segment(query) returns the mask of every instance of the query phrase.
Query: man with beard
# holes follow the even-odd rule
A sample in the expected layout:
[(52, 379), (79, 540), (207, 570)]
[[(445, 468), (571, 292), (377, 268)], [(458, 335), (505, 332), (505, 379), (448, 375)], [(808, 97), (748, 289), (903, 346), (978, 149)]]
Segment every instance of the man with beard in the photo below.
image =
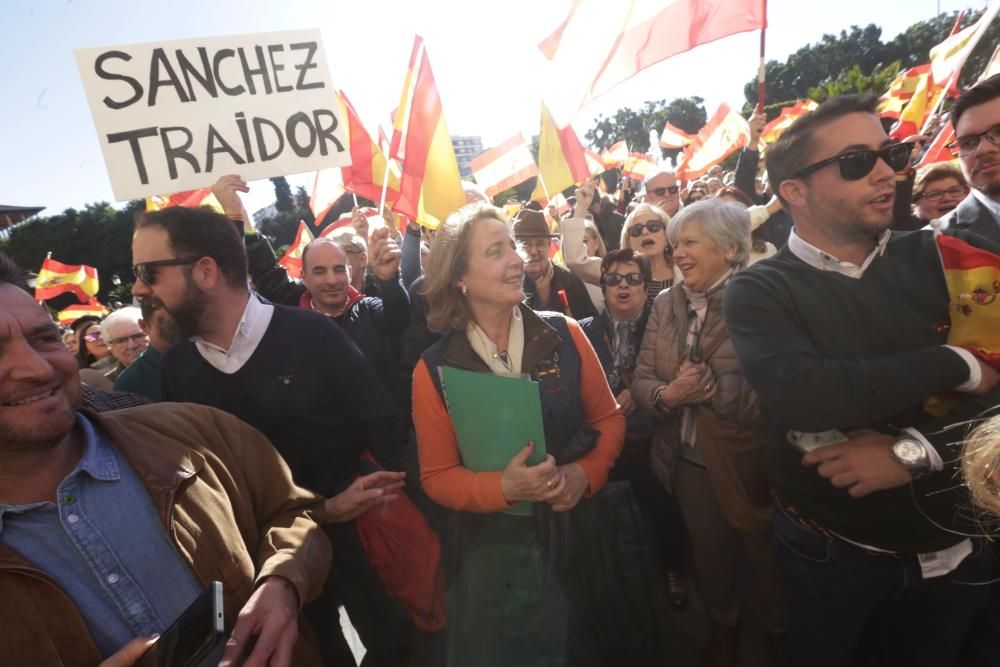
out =
[(381, 471), (359, 477), (362, 456), (366, 450), (385, 468), (396, 469), (402, 441), (402, 419), (390, 395), (366, 360), (339, 326), (318, 312), (268, 303), (247, 288), (247, 259), (242, 240), (228, 219), (210, 210), (178, 207), (138, 216), (132, 247), (136, 278), (132, 293), (155, 309), (162, 308), (176, 320), (183, 341), (165, 352), (160, 369), (163, 399), (207, 404), (224, 410), (260, 429), (284, 457), (298, 484), (328, 498), (325, 524), (335, 548), (335, 562), (325, 594), (306, 610), (323, 645), (324, 658), (330, 662), (353, 660), (340, 631), (337, 604), (344, 604), (375, 665), (405, 665), (403, 641), (408, 621), (400, 605), (390, 598), (366, 559), (353, 521), (403, 486), (403, 473)]
[(1000, 73), (983, 81), (963, 93), (951, 111), (951, 121), (955, 129), (956, 139), (947, 146), (959, 159), (963, 173), (972, 189), (971, 193), (957, 206), (947, 220), (950, 227), (967, 230), (1000, 243)]
[[(949, 300), (936, 244), (929, 231), (891, 236), (896, 172), (907, 167), (912, 145), (891, 142), (876, 115), (877, 98), (868, 95), (833, 98), (796, 122), (768, 150), (768, 177), (796, 224), (785, 249), (734, 276), (725, 298), (726, 322), (743, 371), (758, 394), (770, 424), (764, 466), (777, 500), (774, 522), (778, 559), (790, 616), (789, 648), (795, 664), (821, 667), (850, 664), (867, 626), (890, 665), (951, 665), (976, 609), (985, 603), (991, 561), (976, 534), (972, 520), (963, 524), (961, 509), (969, 504), (954, 476), (966, 423), (954, 413), (935, 419), (922, 409), (927, 398), (958, 391), (966, 415), (998, 402), (997, 372), (965, 350), (946, 345)], [(990, 246), (971, 234), (955, 232), (971, 244)]]
[(150, 303), (144, 301), (140, 303), (141, 318), (138, 324), (148, 337), (150, 343), (140, 356), (119, 375), (114, 384), (114, 390), (120, 392), (128, 392), (145, 396), (153, 401), (161, 400), (159, 369), (163, 351), (181, 340), (176, 324), (165, 309), (152, 307)]
[(288, 469), (261, 434), (227, 414), (202, 406), (154, 405), (101, 414), (81, 409), (81, 389), (76, 360), (65, 348), (48, 314), (17, 284), (19, 273), (0, 253), (0, 617), (5, 621), (0, 637), (0, 659), (4, 664), (41, 666), (82, 665), (130, 665), (151, 643), (149, 636), (163, 632), (213, 579), (223, 582), (226, 620), (235, 624), (228, 647), (212, 654), (214, 662), (282, 665), (317, 664), (318, 655), (296, 639), (300, 606), (320, 593), (330, 563), (330, 546), (311, 514), (323, 511), (321, 498), (293, 485)]
[(552, 240), (556, 235), (550, 232), (544, 213), (525, 208), (521, 210), (514, 219), (513, 230), (515, 238), (525, 257), (525, 268), (524, 289), (527, 296), (527, 305), (534, 310), (559, 312), (575, 319), (596, 316), (597, 312), (583, 282), (569, 270), (552, 262), (548, 254)]

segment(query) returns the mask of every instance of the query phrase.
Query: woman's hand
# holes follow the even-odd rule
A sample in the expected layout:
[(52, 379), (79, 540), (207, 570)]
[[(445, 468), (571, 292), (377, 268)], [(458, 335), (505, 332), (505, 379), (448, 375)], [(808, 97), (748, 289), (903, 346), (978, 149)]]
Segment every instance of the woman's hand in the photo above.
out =
[(528, 466), (527, 461), (534, 448), (534, 442), (528, 442), (522, 450), (512, 458), (501, 475), (501, 488), (505, 499), (510, 503), (521, 501), (546, 502), (559, 497), (566, 489), (567, 481), (563, 474), (557, 469), (553, 457), (549, 454), (544, 462), (534, 466)]
[(558, 470), (565, 480), (565, 488), (559, 496), (548, 501), (554, 512), (563, 512), (573, 509), (583, 496), (589, 487), (589, 481), (583, 469), (575, 462), (559, 467)]
[(685, 359), (681, 365), (675, 378), (660, 395), (661, 400), (666, 406), (671, 408), (704, 403), (713, 399), (717, 390), (717, 383), (711, 369), (704, 363), (695, 364)]
[(618, 403), (623, 414), (627, 416), (636, 409), (636, 404), (631, 395), (631, 390), (628, 388), (622, 390), (616, 398), (617, 403)]
[(325, 501), (324, 508), (324, 523), (342, 523), (355, 519), (380, 503), (390, 502), (398, 496), (392, 492), (404, 487), (406, 472), (378, 471), (358, 478), (346, 489)]

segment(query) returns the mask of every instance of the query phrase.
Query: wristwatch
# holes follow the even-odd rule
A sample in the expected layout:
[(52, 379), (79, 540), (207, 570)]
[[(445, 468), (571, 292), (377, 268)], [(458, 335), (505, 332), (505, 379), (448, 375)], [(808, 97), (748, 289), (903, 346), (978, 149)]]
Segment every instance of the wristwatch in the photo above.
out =
[(930, 474), (930, 459), (925, 445), (916, 439), (901, 437), (896, 440), (890, 450), (890, 454), (894, 460), (902, 465), (911, 475), (915, 480)]

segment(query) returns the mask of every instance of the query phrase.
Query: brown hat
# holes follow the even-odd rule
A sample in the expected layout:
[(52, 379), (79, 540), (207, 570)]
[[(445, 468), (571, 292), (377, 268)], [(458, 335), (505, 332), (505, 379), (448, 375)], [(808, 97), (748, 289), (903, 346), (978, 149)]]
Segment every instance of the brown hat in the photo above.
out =
[(513, 229), (515, 238), (543, 237), (552, 238), (558, 236), (551, 232), (544, 214), (541, 212), (525, 208), (518, 212), (514, 220)]

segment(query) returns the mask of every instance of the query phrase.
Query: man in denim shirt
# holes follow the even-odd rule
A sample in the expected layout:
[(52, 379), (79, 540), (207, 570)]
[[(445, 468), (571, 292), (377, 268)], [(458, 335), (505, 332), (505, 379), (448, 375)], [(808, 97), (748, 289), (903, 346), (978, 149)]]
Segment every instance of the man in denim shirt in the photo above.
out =
[(176, 405), (144, 407), (107, 414), (80, 412), (81, 387), (74, 359), (60, 341), (58, 330), (43, 310), (17, 286), (19, 274), (0, 253), (0, 591), (0, 614), (5, 626), (0, 636), (0, 655), (18, 665), (94, 665), (102, 658), (115, 665), (131, 665), (149, 644), (147, 637), (163, 632), (211, 580), (223, 581), (226, 617), (234, 632), (225, 650), (212, 655), (213, 664), (229, 664), (251, 653), (251, 658), (274, 665), (309, 664), (308, 649), (296, 645), (298, 611), (321, 590), (330, 559), (329, 544), (310, 515), (322, 500), (293, 485), (288, 471), (266, 439), (241, 422), (209, 408)]

